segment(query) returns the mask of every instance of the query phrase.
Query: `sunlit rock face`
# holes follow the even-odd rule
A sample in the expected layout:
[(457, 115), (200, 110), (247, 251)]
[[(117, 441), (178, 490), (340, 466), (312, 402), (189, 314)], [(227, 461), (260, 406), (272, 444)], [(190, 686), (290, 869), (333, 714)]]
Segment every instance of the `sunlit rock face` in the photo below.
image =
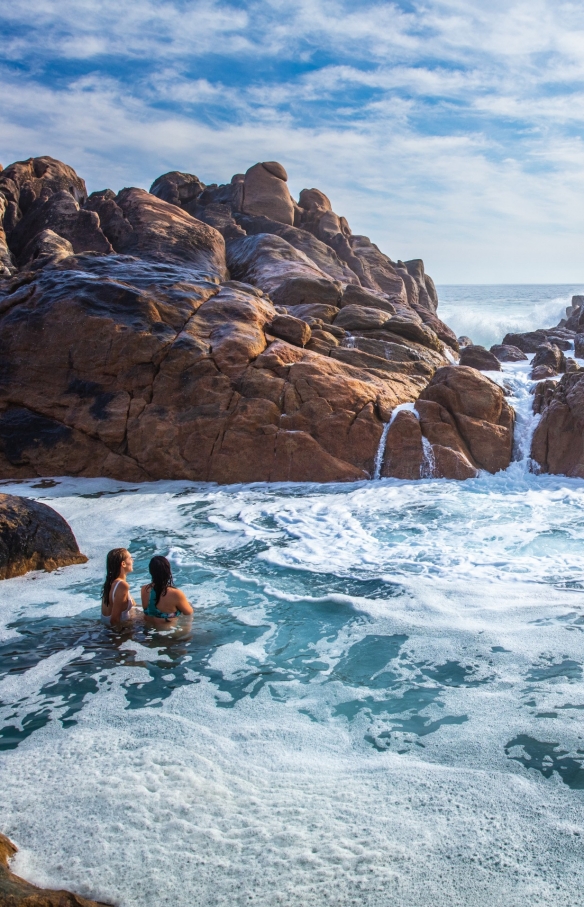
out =
[[(289, 193), (285, 168), (277, 162), (258, 163), (224, 185), (206, 185), (195, 175), (174, 171), (156, 179), (149, 192), (136, 188), (87, 194), (84, 181), (68, 166), (45, 156), (11, 165), (0, 173), (0, 202), (3, 230), (0, 234), (0, 477), (24, 477), (66, 474), (138, 480), (177, 478), (222, 482), (359, 480), (373, 477), (383, 435), (390, 459), (394, 434), (383, 431), (396, 405), (415, 402), (434, 374), (459, 354), (455, 334), (436, 316), (438, 298), (421, 260), (394, 262), (364, 236), (353, 236), (346, 220), (333, 212), (329, 198), (317, 189), (303, 190), (297, 203)], [(473, 456), (462, 473), (458, 455), (444, 456), (441, 472), (454, 478), (474, 474), (485, 458)]]

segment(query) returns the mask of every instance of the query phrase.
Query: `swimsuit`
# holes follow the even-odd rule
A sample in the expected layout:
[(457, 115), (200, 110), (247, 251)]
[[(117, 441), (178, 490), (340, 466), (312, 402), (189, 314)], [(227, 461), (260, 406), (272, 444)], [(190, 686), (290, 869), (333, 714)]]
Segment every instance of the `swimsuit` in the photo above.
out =
[[(129, 619), (130, 613), (135, 604), (130, 595), (128, 595), (128, 605), (127, 609), (123, 611), (120, 617), (120, 621), (124, 621)], [(101, 616), (101, 621), (107, 626), (111, 626), (111, 616), (107, 616), (102, 613)], [(118, 584), (122, 581), (118, 579), (113, 586), (110, 592), (112, 603), (115, 596), (115, 594)]]
[(180, 616), (181, 613), (178, 609), (175, 613), (161, 612), (156, 604), (156, 590), (152, 587), (150, 591), (149, 599), (147, 608), (144, 611), (145, 616), (158, 618), (166, 620), (170, 620)]

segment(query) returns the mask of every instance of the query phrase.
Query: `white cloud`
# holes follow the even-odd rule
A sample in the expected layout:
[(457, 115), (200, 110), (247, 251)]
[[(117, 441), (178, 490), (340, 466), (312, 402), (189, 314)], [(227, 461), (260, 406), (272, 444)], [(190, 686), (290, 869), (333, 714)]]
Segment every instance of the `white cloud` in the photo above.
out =
[(3, 17), (10, 28), (4, 46), (6, 60), (20, 65), (0, 74), (3, 101), (0, 124), (2, 163), (47, 152), (72, 164), (88, 181), (90, 189), (149, 184), (160, 173), (173, 168), (194, 172), (207, 182), (226, 181), (258, 160), (279, 159), (287, 167), (295, 194), (307, 185), (322, 188), (356, 231), (366, 233), (395, 258), (424, 257), (431, 273), (441, 282), (572, 281), (584, 278), (584, 262), (580, 249), (584, 232), (584, 145), (578, 136), (584, 116), (584, 6), (559, 0), (493, 0), (488, 6), (478, 0), (427, 0), (412, 13), (388, 2), (351, 4), (346, 0), (258, 0), (230, 5), (220, 0), (136, 0), (132, 3), (107, 0), (30, 0), (25, 9), (10, 4)]

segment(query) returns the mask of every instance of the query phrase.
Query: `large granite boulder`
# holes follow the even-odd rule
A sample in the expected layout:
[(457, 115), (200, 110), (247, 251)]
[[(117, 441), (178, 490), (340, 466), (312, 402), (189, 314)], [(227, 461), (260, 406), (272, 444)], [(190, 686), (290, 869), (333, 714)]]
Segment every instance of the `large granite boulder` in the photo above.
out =
[(44, 504), (32, 500), (11, 495), (0, 494), (0, 580), (18, 576), (33, 570), (44, 570), (51, 571), (60, 567), (87, 562), (87, 557), (80, 552), (74, 536), (66, 521), (56, 511)]
[(287, 186), (287, 174), (283, 166), (276, 162), (263, 162), (255, 165), (246, 172), (244, 180), (244, 186), (243, 209), (244, 213), (257, 216), (262, 215), (284, 224), (294, 225), (294, 205)]
[(498, 344), (491, 346), (490, 351), (498, 360), (500, 362), (510, 362), (525, 361), (529, 358), (520, 348), (512, 345)]
[(493, 473), (508, 467), (512, 453), (514, 412), (506, 401), (501, 388), (473, 368), (448, 366), (438, 370), (416, 403), (416, 413), (405, 411), (399, 412), (389, 428), (381, 475), (399, 478), (435, 477), (439, 478), (464, 479), (476, 476), (481, 468)]
[(462, 350), (460, 354), (460, 365), (474, 368), (481, 371), (501, 371), (501, 366), (499, 359), (491, 352), (482, 346), (478, 345), (466, 345)]
[[(222, 185), (206, 185), (193, 174), (172, 171), (156, 179), (149, 193), (136, 188), (87, 194), (82, 180), (67, 166), (45, 157), (10, 166), (0, 176), (0, 198), (6, 242), (0, 248), (4, 278), (0, 284), (0, 478), (56, 475), (107, 476), (130, 481), (170, 478), (225, 482), (269, 480), (350, 480), (372, 477), (383, 428), (398, 404), (413, 403), (458, 345), (455, 335), (436, 315), (437, 295), (420, 259), (394, 262), (364, 236), (353, 236), (345, 219), (335, 214), (327, 197), (316, 189), (304, 191), (297, 206), (289, 195), (285, 169), (275, 161), (258, 164)], [(447, 454), (437, 451), (436, 462), (446, 462)], [(392, 425), (393, 437), (407, 417)]]
[(532, 376), (537, 377), (536, 370), (546, 368), (549, 373), (544, 377), (550, 377), (566, 370), (566, 359), (563, 353), (556, 344), (547, 343), (539, 344), (532, 362)]
[(557, 345), (560, 350), (567, 351), (572, 347), (575, 331), (558, 326), (554, 328), (540, 329), (535, 331), (520, 333), (508, 333), (503, 340), (503, 345), (509, 345), (517, 347), (526, 353), (535, 353), (540, 345), (548, 342)]
[(507, 468), (512, 458), (514, 411), (506, 401), (502, 388), (473, 369), (463, 366), (455, 367), (449, 366), (438, 370), (426, 389), (422, 393), (416, 405), (420, 418), (421, 431), (432, 445), (438, 473), (448, 478), (460, 478), (462, 472), (479, 469), (493, 473)]
[(536, 408), (542, 415), (533, 435), (531, 451), (532, 460), (542, 472), (584, 478), (584, 370), (563, 375), (558, 383), (548, 382), (537, 387), (542, 389), (537, 393), (534, 401)]
[(152, 261), (184, 265), (197, 270), (206, 277), (220, 281), (228, 278), (225, 257), (225, 242), (222, 235), (212, 227), (194, 218), (190, 214), (142, 189), (129, 188), (123, 190), (116, 196), (108, 192), (95, 194), (88, 200), (88, 206), (98, 214), (102, 230), (116, 252)]
[(0, 903), (5, 907), (111, 907), (100, 902), (92, 901), (64, 890), (40, 889), (14, 874), (10, 869), (9, 864), (17, 851), (16, 846), (5, 836), (0, 833)]

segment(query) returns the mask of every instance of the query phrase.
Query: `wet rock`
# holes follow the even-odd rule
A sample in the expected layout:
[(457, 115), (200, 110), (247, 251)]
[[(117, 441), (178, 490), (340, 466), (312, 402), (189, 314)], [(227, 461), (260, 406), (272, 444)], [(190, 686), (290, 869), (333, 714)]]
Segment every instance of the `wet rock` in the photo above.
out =
[(526, 353), (536, 353), (537, 347), (545, 343), (555, 344), (560, 350), (564, 351), (568, 350), (572, 347), (574, 332), (557, 327), (546, 329), (539, 329), (535, 331), (516, 334), (507, 334), (503, 341), (503, 345), (512, 345), (516, 346)]
[(550, 366), (546, 365), (540, 365), (533, 369), (532, 370), (530, 376), (532, 380), (539, 381), (550, 378), (554, 377), (557, 373), (555, 369)]
[(501, 365), (499, 359), (491, 352), (479, 345), (468, 345), (463, 348), (460, 354), (460, 365), (471, 367), (483, 371), (501, 371)]
[(460, 335), (462, 336), (458, 337), (458, 341), (460, 348), (473, 345), (473, 341), (469, 337), (465, 335)]
[(551, 401), (552, 398), (557, 386), (557, 382), (553, 380), (542, 380), (533, 388), (531, 392), (534, 396), (534, 399), (532, 408), (534, 414), (541, 414)]
[(528, 359), (528, 356), (518, 347), (512, 345), (498, 344), (490, 347), (490, 352), (501, 362), (509, 362), (524, 361)]
[(534, 433), (531, 450), (532, 459), (542, 472), (584, 478), (584, 369), (574, 373), (564, 375), (553, 388), (551, 382), (544, 387), (534, 402), (540, 409), (542, 415)]
[(572, 373), (580, 370), (581, 367), (578, 364), (573, 358), (567, 357), (565, 361), (565, 373)]
[[(456, 367), (448, 366), (438, 370), (416, 404), (420, 417), (421, 430), (433, 446), (438, 444), (452, 450), (474, 468), (484, 469), (492, 473), (507, 468), (511, 460), (513, 439), (514, 412), (505, 399), (503, 389), (474, 369), (463, 366)], [(439, 409), (424, 407), (424, 401), (439, 405)]]
[(574, 340), (574, 354), (576, 358), (580, 359), (584, 359), (584, 333), (582, 334), (576, 334)]
[(381, 470), (381, 476), (409, 480), (419, 479), (422, 475), (424, 460), (424, 454), (422, 438), (419, 422), (415, 414), (407, 410), (397, 413), (390, 426), (387, 433), (384, 458)]
[(303, 347), (307, 344), (311, 337), (311, 328), (303, 321), (290, 315), (277, 315), (271, 322), (266, 325), (266, 331), (273, 335), (282, 339), (296, 346)]
[(5, 836), (0, 833), (0, 903), (5, 907), (112, 907), (103, 903), (90, 900), (63, 890), (52, 890), (38, 888), (12, 873), (8, 864), (17, 852), (16, 846)]
[(506, 334), (503, 340), (503, 345), (508, 346), (514, 346), (526, 353), (535, 353), (539, 345), (547, 342), (547, 333), (543, 330), (536, 330), (536, 331), (520, 333), (510, 333)]
[[(550, 377), (561, 372), (565, 371), (566, 360), (564, 355), (557, 345), (546, 342), (538, 346), (534, 357), (532, 361), (532, 376), (536, 381), (540, 377)], [(545, 367), (550, 371), (550, 375), (541, 375), (537, 370)]]
[(60, 567), (87, 562), (87, 557), (80, 552), (74, 536), (66, 521), (56, 511), (44, 504), (17, 496), (0, 494), (0, 580), (24, 574), (32, 570), (44, 570), (51, 571)]
[[(193, 174), (171, 172), (157, 178), (149, 194), (140, 189), (100, 190), (87, 198), (85, 185), (71, 169), (51, 159), (32, 159), (4, 170), (0, 180), (7, 253), (0, 290), (0, 476), (12, 478), (60, 474), (108, 476), (133, 481), (172, 477), (227, 482), (266, 480), (341, 480), (371, 477), (382, 428), (397, 404), (415, 400), (437, 368), (448, 360), (444, 344), (457, 351), (456, 337), (436, 315), (437, 295), (420, 259), (395, 263), (364, 236), (353, 236), (345, 219), (335, 214), (325, 194), (307, 189), (297, 206), (289, 196), (284, 168), (273, 162), (257, 165), (224, 185), (206, 185)], [(14, 270), (11, 248), (17, 249), (21, 272)]]
[(294, 206), (287, 185), (287, 174), (282, 165), (276, 162), (263, 162), (255, 165), (246, 172), (244, 182), (244, 193), (243, 210), (246, 214), (258, 216), (263, 215), (281, 223), (294, 225)]

